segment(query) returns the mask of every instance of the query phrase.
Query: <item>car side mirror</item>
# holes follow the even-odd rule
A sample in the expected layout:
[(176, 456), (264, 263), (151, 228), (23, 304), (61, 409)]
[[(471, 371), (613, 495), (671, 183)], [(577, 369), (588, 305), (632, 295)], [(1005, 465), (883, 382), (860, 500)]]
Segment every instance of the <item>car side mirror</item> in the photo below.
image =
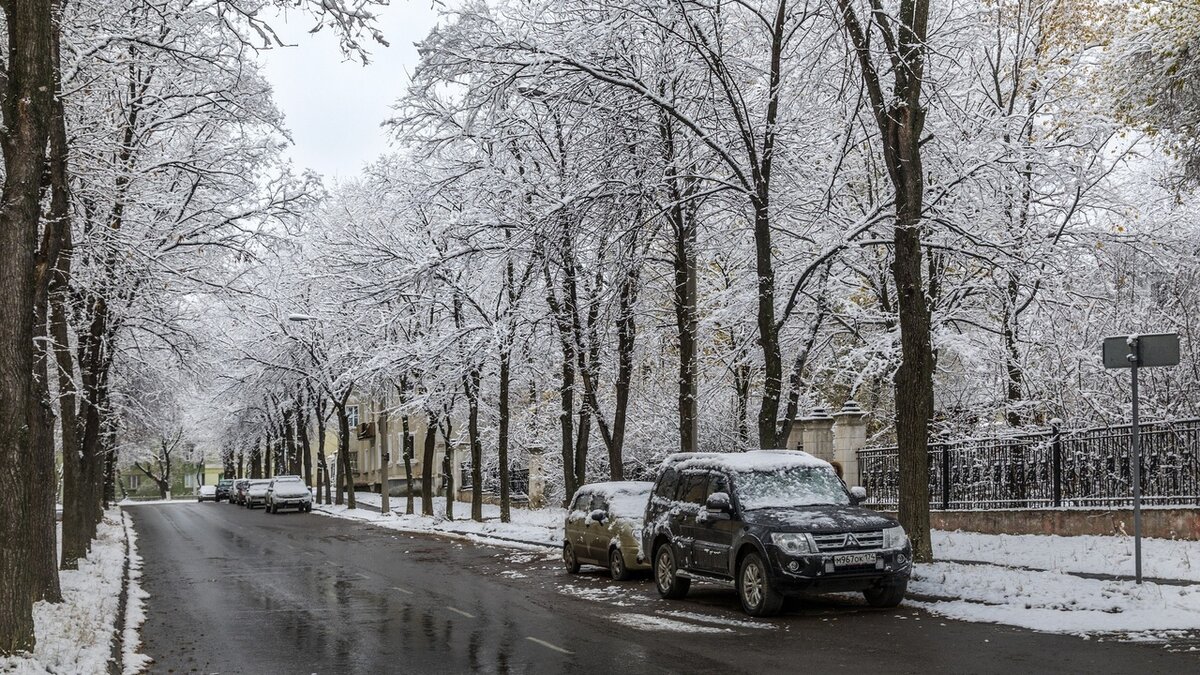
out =
[(850, 495), (852, 503), (856, 505), (865, 501), (867, 497), (867, 493), (864, 487), (860, 486), (854, 486), (850, 488)]
[(728, 493), (724, 492), (716, 492), (708, 496), (706, 503), (706, 510), (712, 514), (727, 514), (731, 512), (731, 502)]
[(599, 523), (603, 523), (607, 518), (607, 513), (603, 510), (597, 509), (590, 512), (590, 518), (595, 521)]

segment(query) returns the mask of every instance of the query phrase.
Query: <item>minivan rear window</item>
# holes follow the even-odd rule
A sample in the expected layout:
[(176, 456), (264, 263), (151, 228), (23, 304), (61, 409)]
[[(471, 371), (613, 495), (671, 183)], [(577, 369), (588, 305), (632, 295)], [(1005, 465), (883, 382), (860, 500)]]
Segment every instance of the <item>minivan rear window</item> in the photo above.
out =
[(657, 484), (654, 495), (671, 501), (675, 498), (675, 494), (678, 474), (674, 468), (666, 468)]
[(685, 502), (696, 504), (704, 504), (708, 493), (709, 478), (709, 474), (705, 472), (689, 473), (684, 474), (680, 490), (679, 500)]

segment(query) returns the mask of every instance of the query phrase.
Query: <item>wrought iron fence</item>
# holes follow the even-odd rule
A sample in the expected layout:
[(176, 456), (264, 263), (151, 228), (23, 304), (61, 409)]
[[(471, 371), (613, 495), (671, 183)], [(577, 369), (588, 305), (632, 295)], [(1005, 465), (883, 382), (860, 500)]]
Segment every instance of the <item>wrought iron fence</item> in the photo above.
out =
[[(1071, 430), (1052, 429), (1036, 433), (935, 443), (928, 447), (930, 506), (936, 509), (968, 509), (1125, 506), (1131, 504), (1132, 490), (1129, 425)], [(1191, 419), (1141, 424), (1141, 478), (1144, 503), (1161, 505), (1200, 505), (1200, 419)], [(869, 505), (894, 508), (898, 501), (898, 460), (896, 447), (869, 448), (858, 452), (859, 482), (867, 491)]]
[[(529, 486), (529, 473), (528, 468), (518, 468), (514, 466), (509, 469), (508, 481), (510, 497), (517, 499), (527, 498)], [(500, 474), (499, 467), (489, 467), (483, 471), (483, 492), (492, 495), (500, 495)], [(472, 488), (474, 484), (471, 464), (465, 462), (460, 465), (459, 489), (468, 490)]]

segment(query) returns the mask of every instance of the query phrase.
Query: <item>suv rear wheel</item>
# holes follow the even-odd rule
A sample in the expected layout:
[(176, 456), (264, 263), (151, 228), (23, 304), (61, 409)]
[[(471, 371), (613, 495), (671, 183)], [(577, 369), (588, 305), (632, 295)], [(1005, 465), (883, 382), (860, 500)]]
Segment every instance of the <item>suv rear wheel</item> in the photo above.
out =
[(783, 596), (771, 586), (766, 567), (758, 553), (748, 553), (743, 559), (739, 569), (737, 585), (738, 593), (744, 611), (750, 616), (759, 617), (772, 616), (779, 613), (783, 604)]
[(563, 559), (566, 570), (570, 574), (577, 574), (580, 570), (580, 564), (572, 546), (568, 541), (563, 547)]
[(893, 608), (898, 606), (902, 601), (907, 589), (907, 580), (903, 580), (898, 583), (880, 586), (875, 588), (868, 589), (863, 592), (865, 598), (870, 606), (880, 608)]
[(684, 597), (690, 588), (690, 579), (679, 577), (673, 550), (670, 544), (662, 544), (655, 557), (654, 573), (657, 589), (661, 597), (668, 599), (678, 599)]

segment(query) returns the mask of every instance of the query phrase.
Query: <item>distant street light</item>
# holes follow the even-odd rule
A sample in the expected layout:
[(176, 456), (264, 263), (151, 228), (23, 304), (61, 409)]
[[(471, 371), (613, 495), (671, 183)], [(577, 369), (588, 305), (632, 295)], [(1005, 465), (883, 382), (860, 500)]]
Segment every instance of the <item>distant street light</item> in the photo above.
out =
[(314, 316), (296, 313), (292, 313), (287, 316), (288, 321), (298, 322), (315, 321), (319, 320)]

